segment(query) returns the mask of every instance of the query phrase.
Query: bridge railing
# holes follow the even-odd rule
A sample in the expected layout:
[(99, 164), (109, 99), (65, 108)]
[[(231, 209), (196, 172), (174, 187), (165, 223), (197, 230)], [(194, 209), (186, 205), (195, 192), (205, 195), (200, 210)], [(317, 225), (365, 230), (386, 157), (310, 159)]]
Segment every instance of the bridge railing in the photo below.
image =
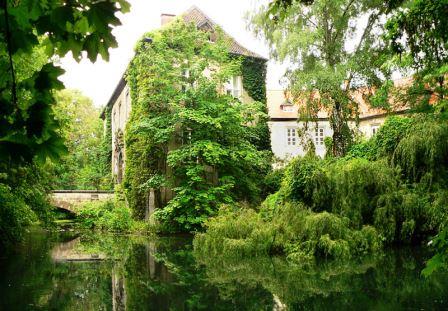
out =
[(54, 190), (51, 192), (55, 194), (60, 193), (101, 193), (108, 194), (112, 194), (115, 192), (112, 190)]

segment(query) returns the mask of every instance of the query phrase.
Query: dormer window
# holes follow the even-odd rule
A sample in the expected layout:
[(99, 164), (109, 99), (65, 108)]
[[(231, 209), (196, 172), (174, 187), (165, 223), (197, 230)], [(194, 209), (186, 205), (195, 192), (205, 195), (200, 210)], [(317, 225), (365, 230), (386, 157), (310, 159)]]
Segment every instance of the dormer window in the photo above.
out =
[(213, 31), (213, 25), (208, 21), (204, 21), (200, 23), (197, 26), (198, 29), (204, 31), (210, 32)]
[(294, 110), (293, 104), (289, 101), (288, 100), (286, 101), (282, 104), (281, 103), (280, 107), (283, 112), (293, 112)]
[(235, 98), (240, 98), (242, 93), (242, 81), (241, 76), (234, 76), (230, 78), (226, 84), (225, 87), (226, 94), (233, 96)]

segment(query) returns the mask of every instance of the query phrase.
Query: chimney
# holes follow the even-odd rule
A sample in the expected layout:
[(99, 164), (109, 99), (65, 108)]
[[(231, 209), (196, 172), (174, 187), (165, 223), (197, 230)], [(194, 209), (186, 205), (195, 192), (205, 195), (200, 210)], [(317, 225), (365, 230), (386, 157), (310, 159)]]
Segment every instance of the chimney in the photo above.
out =
[(172, 21), (175, 17), (175, 15), (174, 14), (170, 14), (162, 13), (161, 16), (161, 26), (163, 26), (167, 24)]

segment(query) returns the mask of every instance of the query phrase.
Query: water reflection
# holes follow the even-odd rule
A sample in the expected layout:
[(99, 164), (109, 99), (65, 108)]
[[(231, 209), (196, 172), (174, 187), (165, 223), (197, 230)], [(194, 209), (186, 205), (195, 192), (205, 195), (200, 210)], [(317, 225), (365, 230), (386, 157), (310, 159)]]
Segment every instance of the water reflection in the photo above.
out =
[(313, 266), (292, 265), (280, 258), (236, 259), (194, 257), (190, 239), (172, 238), (148, 239), (149, 238), (86, 233), (54, 233), (32, 232), (15, 252), (0, 261), (0, 310), (265, 310), (378, 309), (439, 309), (448, 308), (448, 275), (438, 274), (428, 280), (422, 279), (419, 273), (426, 255), (420, 250), (389, 251), (382, 255), (342, 263), (334, 262), (323, 262)]

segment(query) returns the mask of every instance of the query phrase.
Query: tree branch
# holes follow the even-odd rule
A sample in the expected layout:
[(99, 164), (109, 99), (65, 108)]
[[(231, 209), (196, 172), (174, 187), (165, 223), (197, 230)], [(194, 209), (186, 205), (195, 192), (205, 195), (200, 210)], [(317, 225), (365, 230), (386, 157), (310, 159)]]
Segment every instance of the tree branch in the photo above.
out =
[[(379, 17), (382, 12), (381, 9), (380, 11), (376, 13), (372, 13), (369, 17), (368, 22), (366, 26), (354, 53), (354, 55), (358, 54), (359, 50), (360, 50), (364, 40), (365, 40), (366, 36), (370, 33), (375, 21)], [(350, 84), (353, 77), (353, 71), (351, 71), (349, 76), (346, 82), (346, 92), (349, 88)]]
[[(347, 14), (349, 9), (355, 1), (356, 0), (351, 0), (347, 5), (347, 6), (344, 10), (343, 15), (342, 13), (341, 19), (344, 19), (346, 15)], [(341, 29), (343, 28), (339, 28), (335, 35), (333, 39), (333, 41), (335, 41), (341, 33)], [(331, 25), (330, 33), (332, 32), (334, 24)]]

